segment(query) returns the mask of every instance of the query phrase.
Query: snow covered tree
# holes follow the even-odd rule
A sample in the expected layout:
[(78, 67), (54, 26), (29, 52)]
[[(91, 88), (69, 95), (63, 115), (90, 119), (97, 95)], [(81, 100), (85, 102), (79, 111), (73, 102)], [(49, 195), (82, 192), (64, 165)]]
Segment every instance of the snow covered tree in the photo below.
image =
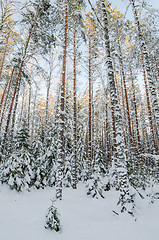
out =
[(43, 188), (47, 186), (47, 180), (48, 176), (47, 165), (46, 159), (43, 156), (43, 152), (42, 143), (39, 139), (35, 139), (33, 143), (32, 144), (32, 152), (34, 159), (34, 164), (33, 168), (34, 176), (34, 181), (33, 185), (37, 188)]
[(124, 150), (124, 144), (122, 126), (122, 120), (119, 102), (118, 101), (117, 93), (115, 83), (114, 72), (111, 54), (110, 45), (109, 33), (108, 26), (108, 17), (105, 2), (104, 0), (101, 0), (101, 7), (103, 15), (103, 29), (105, 41), (106, 61), (107, 70), (108, 74), (108, 79), (110, 87), (110, 93), (114, 115), (115, 125), (114, 140), (114, 144), (115, 142), (114, 148), (113, 159), (115, 164), (116, 178), (116, 186), (117, 190), (119, 187), (120, 195), (119, 202), (121, 206), (121, 212), (126, 211), (131, 212), (132, 210), (132, 201), (130, 195), (129, 189), (129, 185), (127, 173), (125, 157)]
[(48, 209), (46, 216), (46, 222), (45, 227), (46, 229), (55, 230), (56, 232), (60, 231), (60, 223), (59, 214), (56, 207), (54, 206), (54, 202), (52, 199), (52, 204)]
[[(135, 22), (136, 27), (138, 35), (138, 39), (140, 47), (141, 55), (143, 64), (145, 64), (145, 67), (148, 80), (149, 87), (151, 95), (152, 101), (152, 108), (155, 115), (156, 124), (157, 130), (157, 134), (159, 137), (159, 107), (157, 99), (157, 95), (155, 85), (153, 80), (152, 73), (150, 67), (149, 60), (149, 56), (146, 45), (143, 35), (140, 22), (139, 19), (136, 7), (135, 6), (135, 2), (134, 0), (130, 0), (130, 4), (131, 4), (134, 16)], [(150, 112), (149, 114), (151, 114)]]
[(63, 173), (62, 169), (64, 168), (64, 127), (65, 109), (65, 89), (66, 71), (66, 62), (67, 46), (67, 42), (68, 24), (68, 3), (69, 2), (65, 1), (65, 21), (64, 26), (65, 24), (64, 35), (63, 56), (63, 60), (62, 75), (61, 89), (60, 94), (61, 94), (60, 105), (60, 120), (59, 137), (58, 148), (57, 167), (57, 172), (56, 191), (56, 195), (57, 199), (62, 199), (62, 187)]
[(31, 149), (29, 145), (29, 134), (27, 126), (25, 121), (23, 121), (23, 123), (21, 127), (17, 133), (15, 137), (13, 152), (10, 155), (4, 162), (1, 167), (1, 182), (3, 183), (7, 183), (10, 187), (11, 189), (15, 189), (18, 191), (22, 191), (24, 187), (25, 188), (28, 189), (33, 185), (34, 181), (34, 171), (33, 173), (34, 165), (34, 160)]

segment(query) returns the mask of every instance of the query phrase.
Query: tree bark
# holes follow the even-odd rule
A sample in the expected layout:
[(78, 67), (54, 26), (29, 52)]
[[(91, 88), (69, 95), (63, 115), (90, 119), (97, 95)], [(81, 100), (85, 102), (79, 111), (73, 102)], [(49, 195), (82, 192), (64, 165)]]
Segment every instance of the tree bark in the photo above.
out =
[(119, 32), (117, 25), (116, 28), (117, 38), (118, 42), (119, 54), (120, 57), (119, 57), (121, 68), (122, 77), (124, 88), (125, 95), (126, 109), (127, 118), (128, 122), (128, 126), (130, 138), (130, 147), (132, 147), (133, 141), (132, 131), (131, 126), (130, 111), (129, 106), (128, 96), (126, 82), (125, 73), (124, 71), (123, 60), (121, 46), (120, 47)]
[(137, 134), (137, 139), (138, 153), (141, 153), (141, 142), (140, 138), (139, 125), (138, 117), (137, 108), (136, 99), (135, 88), (133, 75), (131, 65), (130, 59), (129, 58), (130, 73), (131, 81), (132, 85), (133, 97), (133, 101), (135, 113), (135, 119)]
[(91, 175), (92, 170), (91, 172), (92, 158), (92, 77), (91, 66), (92, 68), (91, 63), (92, 58), (91, 56), (92, 52), (91, 54), (91, 37), (89, 33), (89, 113), (88, 130), (88, 174), (90, 179)]
[(74, 111), (73, 124), (73, 128), (74, 144), (74, 151), (73, 168), (73, 189), (76, 189), (77, 187), (77, 160), (78, 162), (77, 155), (77, 104), (76, 87), (76, 27), (75, 25), (74, 34), (74, 53), (73, 68), (74, 72), (73, 73), (74, 77), (73, 82), (73, 88), (74, 104)]
[[(16, 68), (13, 68), (11, 75), (7, 82), (2, 96), (0, 106), (0, 113), (1, 115), (2, 105), (3, 107), (3, 111), (2, 112), (0, 124), (0, 129), (1, 127), (4, 115), (5, 109), (7, 102), (10, 89), (13, 76), (14, 72), (14, 69)], [(7, 90), (7, 91), (5, 99), (4, 106), (3, 103), (5, 94), (6, 90)], [(8, 86), (8, 90), (7, 88)]]
[(108, 26), (108, 19), (105, 2), (104, 0), (101, 0), (101, 5), (103, 16), (103, 28), (105, 41), (106, 61), (107, 68), (108, 72), (108, 79), (110, 86), (111, 99), (112, 101), (113, 106), (114, 114), (116, 129), (116, 137), (115, 139), (116, 143), (114, 147), (114, 159), (118, 181), (119, 182), (116, 182), (117, 186), (120, 190), (119, 204), (121, 205), (121, 212), (128, 211), (129, 213), (129, 211), (126, 206), (126, 204), (130, 203), (131, 205), (131, 201), (129, 195), (129, 187), (125, 158), (124, 150), (125, 152), (125, 147), (122, 128), (123, 128), (122, 123), (122, 119), (119, 102), (118, 101), (116, 88), (115, 83), (115, 79), (113, 66), (111, 54), (110, 49), (110, 44)]
[(155, 115), (156, 126), (157, 130), (157, 136), (159, 139), (159, 108), (157, 95), (154, 83), (152, 77), (149, 61), (148, 50), (147, 52), (145, 41), (144, 41), (141, 29), (138, 14), (135, 5), (135, 0), (130, 0), (130, 4), (131, 4), (134, 16), (136, 26), (138, 34), (139, 41), (141, 52), (141, 56), (144, 56), (144, 60), (143, 58), (142, 62), (145, 62), (146, 71), (149, 85), (149, 87), (152, 99), (152, 108)]
[(60, 131), (59, 136), (60, 134), (59, 145), (59, 150), (57, 164), (57, 172), (56, 191), (56, 198), (60, 200), (62, 199), (62, 184), (63, 176), (64, 158), (65, 154), (64, 153), (64, 123), (65, 111), (64, 113), (65, 107), (65, 87), (66, 69), (66, 63), (67, 47), (67, 43), (68, 25), (68, 5), (67, 0), (65, 2), (65, 26), (64, 39), (63, 56), (63, 60), (62, 77), (61, 90), (60, 109)]
[(1, 80), (2, 72), (3, 68), (6, 55), (8, 44), (9, 39), (10, 35), (10, 30), (7, 36), (6, 43), (3, 55), (2, 62), (0, 70), (0, 78)]

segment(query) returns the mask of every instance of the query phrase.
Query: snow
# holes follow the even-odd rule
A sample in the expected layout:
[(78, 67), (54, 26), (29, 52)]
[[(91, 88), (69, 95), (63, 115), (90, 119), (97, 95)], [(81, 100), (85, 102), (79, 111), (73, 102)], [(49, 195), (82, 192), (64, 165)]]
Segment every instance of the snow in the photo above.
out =
[(104, 239), (115, 240), (117, 239), (122, 240), (147, 240), (151, 239), (153, 240), (158, 239), (159, 233), (159, 200), (155, 200), (154, 204), (151, 204), (149, 198), (141, 199), (139, 196), (136, 200), (137, 209), (136, 211), (137, 221), (126, 213), (120, 214), (119, 216), (113, 213), (112, 210), (116, 211), (115, 207), (118, 197), (118, 193), (113, 190), (105, 193), (105, 199), (93, 199), (87, 196), (85, 187), (83, 184), (79, 184), (78, 189), (74, 190), (70, 188), (64, 188), (63, 193), (63, 201), (55, 202), (55, 206), (60, 214), (60, 218), (62, 230), (58, 233), (44, 228), (45, 222), (45, 217), (47, 210), (51, 205), (51, 201), (49, 200), (55, 197), (55, 188), (48, 188), (41, 190), (36, 190), (32, 189), (31, 192), (25, 191), (22, 193), (18, 193), (14, 190), (10, 190), (8, 186), (4, 185), (0, 185), (0, 229), (1, 239), (6, 240), (27, 240), (31, 239), (38, 240), (53, 240), (51, 239), (60, 240), (100, 240)]

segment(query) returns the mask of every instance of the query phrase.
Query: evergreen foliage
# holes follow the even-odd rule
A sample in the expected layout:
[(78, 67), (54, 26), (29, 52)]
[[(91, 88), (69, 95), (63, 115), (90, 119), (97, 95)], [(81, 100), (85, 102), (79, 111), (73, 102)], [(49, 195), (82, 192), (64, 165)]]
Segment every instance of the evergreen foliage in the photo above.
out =
[(56, 207), (54, 205), (54, 200), (52, 200), (52, 204), (48, 209), (46, 216), (46, 221), (45, 228), (48, 229), (53, 230), (57, 232), (60, 231), (61, 228), (60, 223), (59, 214)]
[(104, 187), (102, 182), (100, 176), (99, 176), (96, 174), (95, 173), (92, 177), (92, 179), (88, 180), (86, 186), (87, 191), (87, 195), (89, 195), (93, 198), (97, 198), (96, 199), (100, 198), (104, 198), (103, 191), (103, 189)]
[(26, 125), (26, 122), (24, 121), (21, 128), (20, 128), (15, 137), (14, 146), (13, 152), (11, 154), (8, 159), (5, 159), (5, 160), (1, 167), (2, 171), (2, 174), (1, 179), (2, 183), (6, 182), (10, 187), (11, 189), (15, 189), (18, 191), (22, 191), (24, 187), (25, 188), (28, 189), (33, 185), (34, 181), (34, 177), (35, 173), (33, 169), (34, 169), (34, 160), (29, 143), (29, 136), (28, 129)]

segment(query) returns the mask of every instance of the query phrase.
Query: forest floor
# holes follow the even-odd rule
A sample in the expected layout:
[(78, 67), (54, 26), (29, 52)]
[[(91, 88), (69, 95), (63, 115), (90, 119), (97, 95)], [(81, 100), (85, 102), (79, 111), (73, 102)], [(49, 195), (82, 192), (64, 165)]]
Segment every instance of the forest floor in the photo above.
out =
[(43, 190), (31, 190), (31, 192), (25, 191), (22, 193), (18, 193), (14, 190), (10, 190), (8, 186), (4, 185), (0, 185), (0, 239), (5, 240), (84, 240), (101, 240), (105, 239), (112, 240), (157, 240), (159, 236), (159, 200), (155, 200), (153, 204), (151, 203), (149, 198), (142, 199), (137, 196), (136, 203), (136, 213), (135, 213), (137, 220), (135, 221), (133, 217), (126, 213), (123, 213), (118, 216), (112, 212), (115, 208), (118, 197), (118, 193), (113, 190), (105, 193), (105, 199), (92, 199), (86, 195), (86, 190), (83, 184), (79, 184), (78, 189), (74, 190), (70, 188), (65, 188), (63, 192), (63, 201), (55, 202), (55, 206), (57, 207), (60, 214), (61, 224), (61, 231), (57, 232), (51, 231), (44, 228), (46, 211), (51, 204), (50, 200), (55, 197), (55, 189), (49, 187)]

